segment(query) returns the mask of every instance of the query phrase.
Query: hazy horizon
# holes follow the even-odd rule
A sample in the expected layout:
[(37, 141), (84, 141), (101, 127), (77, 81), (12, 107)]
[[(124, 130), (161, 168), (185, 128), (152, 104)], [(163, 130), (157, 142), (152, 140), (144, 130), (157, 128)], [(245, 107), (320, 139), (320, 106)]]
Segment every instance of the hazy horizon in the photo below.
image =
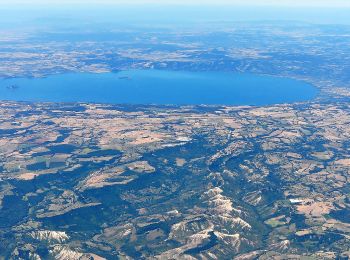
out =
[[(339, 0), (332, 1), (326, 0), (315, 0), (299, 1), (283, 0), (279, 1), (275, 0), (262, 1), (252, 0), (245, 1), (241, 0), (220, 0), (216, 1), (210, 0), (175, 1), (171, 0), (160, 1), (150, 0), (135, 0), (131, 1), (119, 0), (115, 1), (107, 0), (90, 0), (82, 2), (82, 0), (71, 0), (51, 1), (35, 0), (30, 2), (21, 0), (5, 1), (0, 1), (0, 28), (19, 28), (23, 30), (27, 28), (41, 28), (50, 26), (56, 28), (78, 27), (85, 29), (97, 28), (97, 29), (120, 26), (150, 26), (154, 27), (173, 26), (189, 26), (203, 24), (214, 26), (221, 23), (272, 21), (273, 22), (280, 21), (284, 22), (291, 21), (304, 22), (314, 24), (339, 24), (350, 25), (349, 9), (350, 5), (349, 1)], [(70, 24), (65, 23), (69, 20)]]
[(277, 6), (300, 7), (350, 7), (350, 2), (347, 0), (306, 0), (300, 1), (290, 0), (267, 0), (263, 1), (255, 0), (215, 0), (217, 1), (209, 0), (194, 0), (190, 1), (186, 0), (161, 0), (163, 1), (155, 0), (133, 0), (129, 1), (125, 0), (84, 0), (54, 0), (49, 2), (42, 0), (31, 0), (29, 4), (27, 0), (16, 0), (8, 1), (4, 1), (0, 1), (0, 6), (14, 6), (18, 5), (33, 6), (40, 5), (44, 6), (71, 5), (119, 5), (143, 5), (147, 4), (162, 5), (215, 5), (242, 6)]
[[(315, 24), (350, 24), (349, 8), (322, 8), (324, 7), (304, 8), (299, 6), (291, 7), (284, 7), (280, 6), (270, 7), (262, 6), (258, 7), (252, 6), (228, 6), (230, 7), (202, 5), (204, 6), (174, 6), (150, 4), (151, 5), (141, 5), (122, 5), (111, 7), (107, 7), (103, 5), (95, 6), (85, 5), (78, 8), (71, 5), (61, 5), (55, 8), (51, 6), (41, 6), (43, 7), (23, 5), (0, 7), (0, 15), (1, 27), (27, 27), (33, 24), (43, 25), (55, 22), (55, 25), (65, 25), (64, 21), (68, 19), (77, 22), (75, 24), (82, 22), (90, 24), (96, 22), (100, 23), (113, 24), (141, 25), (150, 24), (154, 26), (161, 26), (166, 24), (181, 25), (189, 26), (193, 23), (247, 22), (270, 21), (292, 21), (305, 22)], [(45, 24), (41, 22), (45, 20)]]

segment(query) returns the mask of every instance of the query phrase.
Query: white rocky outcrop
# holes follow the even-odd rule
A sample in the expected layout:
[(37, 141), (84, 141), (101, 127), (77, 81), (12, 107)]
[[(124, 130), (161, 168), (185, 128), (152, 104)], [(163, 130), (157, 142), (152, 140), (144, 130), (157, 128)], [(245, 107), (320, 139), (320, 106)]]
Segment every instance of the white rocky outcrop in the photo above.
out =
[(209, 198), (213, 197), (224, 192), (223, 191), (221, 188), (217, 187), (210, 189), (206, 192), (203, 194)]
[(222, 225), (227, 225), (231, 227), (232, 229), (236, 229), (249, 230), (252, 228), (250, 224), (239, 217), (223, 216), (217, 216), (217, 217), (219, 221)]
[(41, 260), (41, 258), (38, 254), (30, 252), (29, 255), (29, 260)]
[(204, 243), (210, 238), (210, 236), (209, 232), (213, 232), (213, 226), (210, 226), (210, 227), (197, 233), (190, 236), (186, 237), (186, 243), (182, 246), (165, 252), (155, 257), (157, 259), (180, 259), (189, 260), (198, 259), (184, 253), (185, 251), (190, 249), (195, 248)]
[(270, 248), (275, 251), (283, 253), (287, 251), (288, 251), (289, 248), (291, 243), (289, 240), (285, 240), (281, 241), (277, 243), (271, 245)]
[(69, 237), (65, 232), (57, 231), (42, 230), (40, 231), (34, 231), (30, 233), (30, 236), (35, 239), (42, 241), (58, 243), (63, 243), (69, 239)]
[(234, 208), (231, 199), (227, 197), (222, 195), (223, 191), (221, 188), (216, 187), (211, 189), (210, 189), (206, 192), (204, 194), (201, 198), (206, 199), (206, 202), (213, 213), (218, 215), (227, 214), (231, 214), (233, 213), (241, 216), (242, 212), (240, 209)]
[(77, 260), (81, 259), (84, 255), (84, 254), (73, 250), (65, 246), (62, 246), (58, 245), (60, 246), (55, 246), (51, 251), (50, 249), (50, 253), (55, 259), (62, 260)]
[(234, 251), (239, 252), (241, 245), (241, 235), (239, 234), (234, 234), (232, 235), (219, 232), (214, 232), (214, 233), (220, 242), (222, 242), (224, 245), (228, 246), (232, 249), (234, 249)]

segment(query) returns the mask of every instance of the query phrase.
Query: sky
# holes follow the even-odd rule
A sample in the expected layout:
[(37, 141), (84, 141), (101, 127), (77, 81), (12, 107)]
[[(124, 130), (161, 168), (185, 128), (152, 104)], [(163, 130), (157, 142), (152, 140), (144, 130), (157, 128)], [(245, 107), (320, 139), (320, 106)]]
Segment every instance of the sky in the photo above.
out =
[(158, 4), (165, 5), (169, 4), (184, 5), (220, 5), (261, 6), (275, 6), (312, 7), (350, 7), (350, 0), (0, 0), (0, 6), (11, 5), (43, 5), (47, 6), (52, 5), (86, 5), (88, 4), (93, 5), (97, 4), (99, 5), (103, 4), (112, 5), (124, 4), (131, 5), (154, 4)]

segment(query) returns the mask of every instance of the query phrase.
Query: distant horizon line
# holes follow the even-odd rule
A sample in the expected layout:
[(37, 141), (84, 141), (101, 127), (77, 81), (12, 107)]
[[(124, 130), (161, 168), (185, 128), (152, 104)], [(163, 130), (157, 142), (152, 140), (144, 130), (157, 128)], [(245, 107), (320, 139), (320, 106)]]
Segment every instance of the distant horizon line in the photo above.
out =
[(34, 8), (43, 7), (89, 7), (136, 7), (155, 6), (164, 7), (168, 6), (170, 7), (174, 6), (179, 7), (195, 7), (199, 8), (204, 7), (220, 7), (224, 8), (226, 7), (235, 8), (233, 7), (242, 8), (289, 8), (300, 9), (305, 8), (328, 9), (339, 9), (341, 8), (350, 9), (350, 0), (349, 5), (339, 6), (335, 5), (335, 6), (320, 5), (316, 6), (312, 5), (289, 5), (259, 4), (223, 4), (225, 3), (212, 4), (180, 3), (142, 3), (138, 4), (122, 3), (88, 3), (84, 4), (80, 3), (54, 3), (46, 4), (48, 3), (38, 4), (16, 4), (12, 3), (8, 4), (0, 4), (0, 8), (26, 8), (30, 7)]
[(295, 7), (306, 8), (350, 8), (350, 0), (303, 0), (299, 1), (295, 0), (160, 0), (87, 0), (52, 0), (48, 2), (47, 0), (31, 0), (29, 3), (28, 0), (0, 0), (0, 7), (37, 7), (44, 6), (42, 7), (59, 6), (113, 6), (143, 6), (147, 5), (152, 6), (194, 6), (198, 7), (200, 6), (245, 7), (286, 7), (291, 8)]

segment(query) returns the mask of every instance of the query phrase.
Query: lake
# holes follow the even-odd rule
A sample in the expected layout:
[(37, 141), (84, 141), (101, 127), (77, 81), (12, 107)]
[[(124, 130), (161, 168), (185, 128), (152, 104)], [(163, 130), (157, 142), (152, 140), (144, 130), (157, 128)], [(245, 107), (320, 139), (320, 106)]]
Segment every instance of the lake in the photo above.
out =
[(151, 70), (132, 70), (113, 73), (82, 73), (54, 75), (43, 78), (13, 78), (0, 80), (0, 100), (25, 101), (56, 102), (84, 102), (126, 104), (152, 104), (197, 105), (201, 104), (214, 105), (220, 104), (225, 105), (265, 105), (306, 101), (311, 100), (318, 94), (318, 90), (313, 86), (302, 81), (286, 78), (248, 74), (240, 74), (224, 72), (186, 72)]

